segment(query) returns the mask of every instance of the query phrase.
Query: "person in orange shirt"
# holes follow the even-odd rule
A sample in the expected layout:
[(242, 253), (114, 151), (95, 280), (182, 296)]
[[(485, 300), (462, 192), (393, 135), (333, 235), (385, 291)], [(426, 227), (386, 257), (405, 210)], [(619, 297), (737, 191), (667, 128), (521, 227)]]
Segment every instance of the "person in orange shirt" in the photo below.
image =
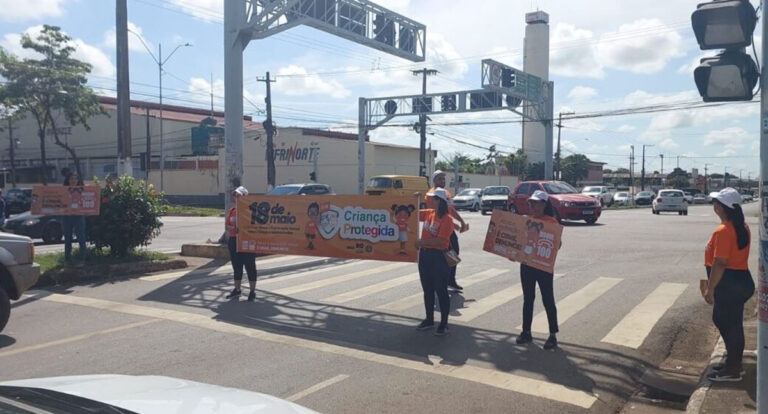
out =
[(709, 380), (715, 382), (736, 382), (742, 379), (742, 361), (745, 344), (743, 321), (744, 304), (754, 294), (755, 285), (748, 266), (751, 235), (740, 205), (742, 201), (740, 194), (734, 188), (725, 188), (714, 197), (713, 209), (722, 222), (711, 235), (705, 251), (705, 265), (708, 277), (708, 285), (704, 295), (706, 302), (713, 305), (713, 322), (718, 329), (725, 343), (727, 354), (725, 364), (713, 367), (714, 372), (708, 375)]
[[(432, 173), (431, 177), (433, 186), (429, 191), (431, 192), (439, 188), (445, 190), (448, 200), (448, 212), (452, 218), (456, 220), (460, 226), (459, 230), (462, 232), (469, 230), (469, 225), (463, 219), (460, 214), (456, 211), (452, 205), (452, 195), (450, 191), (445, 189), (446, 183), (446, 173), (440, 170), (437, 170)], [(455, 266), (450, 268), (450, 273), (448, 282), (448, 286), (455, 291), (460, 292), (464, 289), (456, 282), (456, 273), (457, 267)], [(450, 238), (450, 248), (453, 249), (458, 255), (460, 252), (460, 248), (457, 234), (452, 231)], [(429, 196), (427, 196), (427, 201), (429, 201)]]
[(243, 274), (243, 268), (244, 266), (248, 276), (250, 291), (248, 297), (248, 301), (255, 301), (255, 287), (257, 279), (256, 260), (256, 255), (252, 253), (237, 252), (237, 237), (238, 231), (237, 222), (236, 201), (237, 197), (248, 195), (247, 189), (241, 186), (232, 191), (231, 196), (231, 207), (226, 217), (225, 222), (228, 235), (228, 247), (231, 261), (234, 272), (234, 281), (235, 285), (233, 291), (225, 297), (228, 299), (237, 298), (241, 295), (241, 286)]
[(434, 316), (435, 294), (437, 294), (441, 313), (441, 321), (435, 332), (438, 337), (448, 334), (447, 322), (450, 311), (450, 299), (447, 291), (450, 268), (443, 253), (450, 247), (450, 237), (454, 229), (453, 219), (448, 213), (448, 196), (444, 189), (439, 188), (427, 193), (429, 202), (428, 209), (419, 211), (419, 220), (424, 223), (420, 240), (416, 241), (419, 247), (418, 266), (421, 284), (423, 289), (426, 318), (417, 326), (417, 330), (427, 330), (434, 327)]
[[(521, 334), (516, 338), (516, 343), (520, 345), (532, 342), (533, 338), (531, 333), (533, 316), (533, 310), (536, 293), (536, 285), (538, 283), (547, 317), (550, 334), (544, 345), (544, 349), (549, 350), (557, 347), (558, 320), (553, 288), (554, 274), (520, 263), (520, 275), (523, 294), (523, 328)], [(538, 220), (557, 223), (552, 205), (547, 193), (540, 191), (535, 191), (528, 200), (530, 212), (529, 216)]]

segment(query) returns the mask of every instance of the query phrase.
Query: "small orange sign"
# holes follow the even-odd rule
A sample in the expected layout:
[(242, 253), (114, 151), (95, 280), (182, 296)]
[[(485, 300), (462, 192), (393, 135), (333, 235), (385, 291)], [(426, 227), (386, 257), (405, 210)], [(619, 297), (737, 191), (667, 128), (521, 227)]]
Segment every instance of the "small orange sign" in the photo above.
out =
[(387, 198), (367, 196), (280, 196), (248, 195), (237, 199), (238, 252), (317, 256), (343, 258), (411, 262), (417, 262), (416, 241), (418, 237), (418, 200), (414, 197), (395, 197)]
[(554, 273), (554, 267), (562, 236), (563, 226), (555, 223), (538, 220), (534, 218), (500, 210), (494, 210), (489, 225), (484, 245), (484, 250), (550, 273)]
[(72, 216), (76, 215), (100, 215), (100, 187), (95, 185), (83, 186), (75, 186), (71, 187), (58, 185), (51, 185), (49, 186), (34, 186), (32, 190), (31, 210), (31, 214), (38, 215)]

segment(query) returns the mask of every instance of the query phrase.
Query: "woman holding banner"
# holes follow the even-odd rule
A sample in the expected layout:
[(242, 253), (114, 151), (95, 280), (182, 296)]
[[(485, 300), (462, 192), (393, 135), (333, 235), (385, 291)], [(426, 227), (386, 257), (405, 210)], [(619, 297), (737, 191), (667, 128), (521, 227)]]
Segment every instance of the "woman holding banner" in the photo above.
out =
[[(78, 257), (81, 265), (85, 262), (86, 254), (86, 220), (84, 215), (78, 215), (74, 216), (61, 216), (64, 234), (65, 246), (65, 261), (70, 263), (72, 248), (72, 233), (75, 232), (79, 246)], [(82, 187), (84, 183), (82, 179), (77, 172), (71, 172), (65, 177), (64, 186), (70, 187), (70, 192), (77, 191), (82, 191), (78, 189), (72, 187)]]
[[(550, 334), (544, 345), (544, 349), (549, 350), (554, 349), (557, 345), (556, 333), (558, 332), (557, 311), (555, 303), (553, 288), (554, 275), (550, 273), (522, 264), (520, 264), (520, 274), (524, 300), (523, 305), (523, 330), (516, 340), (516, 344), (525, 344), (533, 341), (531, 332), (536, 285), (538, 283), (548, 321)], [(548, 194), (542, 191), (535, 191), (528, 200), (530, 217), (538, 220), (555, 223), (554, 210), (548, 198)]]
[(228, 245), (230, 258), (234, 272), (234, 288), (232, 292), (226, 296), (227, 299), (238, 298), (241, 294), (241, 286), (243, 274), (243, 268), (244, 266), (248, 276), (250, 291), (248, 297), (248, 301), (255, 301), (255, 287), (257, 279), (256, 260), (255, 254), (251, 253), (247, 253), (237, 252), (237, 235), (238, 231), (237, 222), (236, 201), (237, 197), (244, 196), (248, 194), (247, 188), (240, 186), (231, 192), (231, 207), (228, 213), (225, 221), (228, 234)]
[(448, 334), (447, 322), (450, 311), (450, 299), (447, 291), (450, 274), (450, 267), (447, 262), (444, 253), (450, 246), (450, 239), (454, 229), (453, 219), (448, 213), (448, 196), (445, 189), (437, 188), (427, 193), (429, 202), (428, 209), (419, 211), (419, 220), (424, 223), (420, 240), (418, 242), (419, 252), (418, 265), (421, 284), (423, 289), (426, 318), (417, 326), (417, 330), (427, 330), (434, 327), (434, 316), (435, 294), (437, 294), (441, 313), (441, 320), (434, 335), (441, 336)]

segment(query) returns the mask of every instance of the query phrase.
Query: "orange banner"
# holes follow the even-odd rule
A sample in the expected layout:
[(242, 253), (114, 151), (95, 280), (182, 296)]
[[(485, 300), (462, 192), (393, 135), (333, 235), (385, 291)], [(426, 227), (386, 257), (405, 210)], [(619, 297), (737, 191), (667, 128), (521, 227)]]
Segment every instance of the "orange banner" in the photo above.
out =
[(418, 236), (418, 199), (411, 197), (336, 196), (280, 196), (248, 195), (237, 199), (238, 252), (299, 255), (389, 261), (416, 262), (418, 254), (416, 243)]
[(524, 216), (501, 210), (494, 210), (489, 225), (484, 245), (484, 250), (550, 273), (554, 273), (554, 267), (562, 236), (563, 226), (555, 223), (538, 220), (528, 216)]
[(31, 210), (31, 214), (38, 215), (64, 216), (83, 215), (99, 215), (100, 209), (100, 187), (95, 185), (70, 187), (58, 185), (52, 185), (48, 186), (34, 186), (32, 190)]

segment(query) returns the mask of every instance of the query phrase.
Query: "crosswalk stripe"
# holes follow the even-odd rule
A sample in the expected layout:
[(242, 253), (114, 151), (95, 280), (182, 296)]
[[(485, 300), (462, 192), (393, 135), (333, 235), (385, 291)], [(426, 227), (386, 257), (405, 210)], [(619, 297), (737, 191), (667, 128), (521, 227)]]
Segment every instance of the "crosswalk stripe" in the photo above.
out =
[(281, 295), (290, 295), (316, 289), (344, 282), (371, 275), (395, 270), (407, 266), (414, 266), (414, 263), (393, 263), (383, 266), (371, 266), (370, 268), (360, 271), (333, 277), (326, 278), (318, 280), (273, 291), (273, 293)]
[(419, 281), (419, 273), (412, 273), (407, 275), (357, 289), (339, 294), (323, 299), (322, 302), (341, 303), (346, 303), (370, 295), (384, 291), (405, 284)]
[(346, 269), (360, 264), (360, 262), (351, 262), (342, 264), (332, 265), (324, 268), (304, 271), (297, 273), (284, 276), (272, 277), (265, 279), (259, 279), (257, 282), (257, 286), (269, 285), (280, 282), (289, 281), (309, 276), (326, 273), (333, 271), (345, 270)]
[[(420, 304), (423, 304), (423, 293), (418, 293), (380, 306), (377, 308), (392, 311), (403, 311)], [(505, 273), (509, 270), (503, 269), (488, 269), (486, 270), (461, 279), (461, 283), (465, 288), (500, 275)]]
[(190, 270), (184, 270), (182, 271), (170, 272), (140, 277), (139, 280), (152, 282), (178, 278), (183, 276), (191, 272)]
[(687, 288), (688, 284), (672, 283), (662, 283), (615, 326), (601, 341), (604, 342), (636, 349), (640, 347), (654, 326)]
[(469, 322), (487, 313), (496, 308), (513, 300), (522, 294), (522, 289), (520, 284), (517, 284), (501, 290), (476, 302), (469, 307), (468, 308), (460, 309), (461, 315), (450, 318), (452, 321)]
[[(581, 289), (573, 293), (557, 303), (558, 319), (558, 323), (563, 323), (582, 310), (599, 297), (622, 281), (624, 279), (615, 278), (599, 277)], [(540, 333), (549, 333), (546, 312), (542, 312), (535, 316), (532, 326), (532, 331)], [(517, 327), (522, 330), (522, 325)]]

